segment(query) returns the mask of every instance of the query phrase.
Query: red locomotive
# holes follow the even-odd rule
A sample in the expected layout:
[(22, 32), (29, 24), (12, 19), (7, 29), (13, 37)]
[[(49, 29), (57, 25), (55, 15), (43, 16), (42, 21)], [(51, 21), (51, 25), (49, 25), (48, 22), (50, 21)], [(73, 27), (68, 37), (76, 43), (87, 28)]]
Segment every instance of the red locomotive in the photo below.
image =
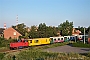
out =
[(22, 48), (30, 46), (29, 45), (28, 41), (24, 39), (20, 39), (22, 40), (18, 40), (18, 42), (12, 43), (10, 43), (10, 49), (15, 49)]

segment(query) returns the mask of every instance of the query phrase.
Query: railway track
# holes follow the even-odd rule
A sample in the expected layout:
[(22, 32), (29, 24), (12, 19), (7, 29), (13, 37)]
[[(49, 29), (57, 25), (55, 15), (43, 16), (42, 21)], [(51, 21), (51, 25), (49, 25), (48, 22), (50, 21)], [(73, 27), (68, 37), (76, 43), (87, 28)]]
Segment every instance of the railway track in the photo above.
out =
[(34, 46), (26, 48), (21, 49), (11, 50), (9, 49), (0, 51), (2, 53), (8, 53), (17, 52), (25, 50), (30, 50), (28, 49), (37, 48), (35, 49), (39, 48), (43, 48), (43, 46), (49, 46), (47, 45), (41, 45), (37, 46)]
[(34, 48), (38, 48), (43, 46), (32, 46), (34, 47), (30, 47), (21, 49), (12, 50), (8, 49), (4, 50), (1, 50), (0, 53), (7, 53), (18, 52), (31, 49)]
[[(32, 50), (32, 47), (28, 47), (28, 48), (17, 49), (13, 50), (7, 49), (5, 50), (1, 50), (0, 53), (8, 53), (17, 52), (25, 50), (29, 50), (31, 48)], [(33, 48), (38, 48), (43, 46), (33, 46)]]
[(22, 49), (12, 50), (8, 49), (6, 50), (0, 51), (2, 53), (8, 53), (17, 52), (25, 50), (29, 49), (28, 48), (24, 48)]

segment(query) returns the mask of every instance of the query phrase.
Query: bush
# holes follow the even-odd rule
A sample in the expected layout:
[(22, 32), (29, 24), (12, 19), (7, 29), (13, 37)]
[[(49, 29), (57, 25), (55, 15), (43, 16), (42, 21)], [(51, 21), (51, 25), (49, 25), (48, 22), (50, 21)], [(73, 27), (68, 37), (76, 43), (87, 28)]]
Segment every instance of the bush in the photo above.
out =
[(15, 42), (17, 40), (13, 39), (9, 39), (7, 40), (3, 38), (0, 38), (0, 47), (9, 47), (10, 42)]

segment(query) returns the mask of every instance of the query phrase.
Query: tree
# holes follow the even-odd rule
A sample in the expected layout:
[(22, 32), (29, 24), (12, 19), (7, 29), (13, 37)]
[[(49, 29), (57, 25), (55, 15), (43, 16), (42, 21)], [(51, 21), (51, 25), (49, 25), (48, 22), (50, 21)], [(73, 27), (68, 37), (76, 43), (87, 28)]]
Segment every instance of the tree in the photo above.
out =
[(37, 26), (33, 25), (33, 27), (32, 25), (29, 33), (29, 37), (32, 38), (38, 38), (39, 37), (38, 34), (37, 30)]
[(56, 27), (52, 27), (48, 26), (46, 29), (46, 37), (58, 36), (57, 35), (57, 28)]
[(64, 22), (59, 25), (58, 24), (58, 29), (63, 32), (62, 33), (63, 36), (68, 35), (72, 35), (73, 23), (74, 22), (69, 22), (67, 19), (66, 22)]
[(46, 31), (47, 27), (45, 23), (40, 23), (38, 28), (39, 36), (40, 37), (46, 37)]
[(44, 23), (40, 23), (38, 29), (39, 37), (46, 37), (57, 36), (58, 29), (56, 27), (46, 26), (46, 24)]
[(77, 26), (79, 27), (77, 29), (81, 31), (81, 34), (84, 34), (84, 27)]
[(90, 29), (90, 25), (86, 30), (87, 35)]

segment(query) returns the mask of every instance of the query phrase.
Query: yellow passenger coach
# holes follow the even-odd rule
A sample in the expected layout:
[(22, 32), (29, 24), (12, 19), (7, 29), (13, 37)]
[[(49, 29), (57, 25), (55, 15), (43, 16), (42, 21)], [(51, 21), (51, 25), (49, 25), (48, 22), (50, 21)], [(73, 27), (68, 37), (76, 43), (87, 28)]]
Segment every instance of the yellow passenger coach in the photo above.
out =
[(46, 44), (50, 44), (50, 38), (37, 38), (33, 39), (30, 39), (28, 40), (29, 46), (41, 45)]

